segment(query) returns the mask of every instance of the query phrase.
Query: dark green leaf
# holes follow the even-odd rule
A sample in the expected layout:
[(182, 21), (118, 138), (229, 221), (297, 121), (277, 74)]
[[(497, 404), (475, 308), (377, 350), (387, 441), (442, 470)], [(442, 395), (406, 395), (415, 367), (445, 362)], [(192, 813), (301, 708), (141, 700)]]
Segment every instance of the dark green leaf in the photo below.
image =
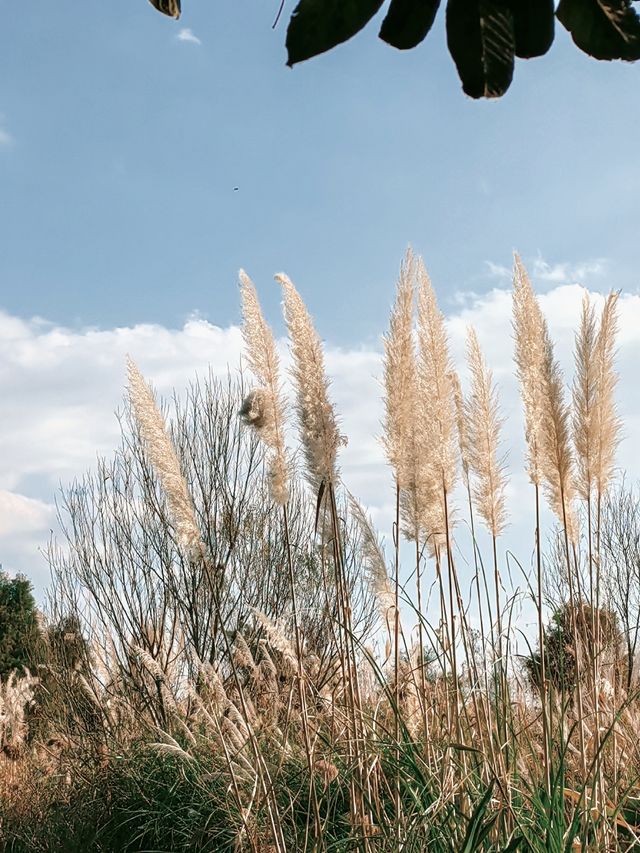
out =
[(392, 46), (402, 50), (413, 48), (425, 38), (432, 26), (441, 0), (392, 0), (389, 9), (380, 29), (379, 37)]
[(180, 17), (181, 9), (180, 0), (150, 0), (151, 4), (159, 11), (164, 14), (177, 19)]
[(448, 0), (446, 13), (447, 43), (462, 83), (464, 92), (474, 98), (489, 97), (499, 97), (507, 91), (513, 76), (515, 49), (514, 21), (510, 0)]
[(550, 48), (554, 39), (554, 0), (512, 0), (512, 6), (514, 18), (515, 44), (515, 54), (521, 58), (531, 58), (544, 55)]
[(287, 32), (286, 43), (289, 66), (322, 53), (347, 40), (361, 30), (382, 6), (382, 0), (300, 0), (292, 15)]
[(570, 32), (574, 42), (580, 49), (595, 58), (605, 60), (621, 59), (632, 61), (640, 59), (640, 20), (630, 0), (561, 0), (557, 12), (557, 16), (565, 28)]
[(497, 818), (497, 815), (490, 816), (486, 823), (484, 819), (491, 800), (494, 785), (491, 783), (476, 808), (470, 820), (465, 837), (461, 853), (473, 853), (481, 848), (483, 842), (490, 832)]

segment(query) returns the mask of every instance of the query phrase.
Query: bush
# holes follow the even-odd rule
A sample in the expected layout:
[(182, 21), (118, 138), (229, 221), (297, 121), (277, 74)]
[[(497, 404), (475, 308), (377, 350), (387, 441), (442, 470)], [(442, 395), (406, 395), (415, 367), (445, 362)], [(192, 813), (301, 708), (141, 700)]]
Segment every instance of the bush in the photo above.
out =
[(24, 576), (19, 574), (11, 580), (6, 572), (0, 572), (0, 679), (4, 680), (13, 669), (23, 671), (38, 661), (41, 653), (41, 634), (38, 621), (38, 617), (30, 581)]

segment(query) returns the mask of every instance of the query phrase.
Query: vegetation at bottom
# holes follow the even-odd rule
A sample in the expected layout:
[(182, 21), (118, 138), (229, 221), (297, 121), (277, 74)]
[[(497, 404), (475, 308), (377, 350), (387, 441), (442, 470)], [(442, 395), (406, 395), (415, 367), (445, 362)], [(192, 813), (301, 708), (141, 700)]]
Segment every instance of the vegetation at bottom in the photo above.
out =
[[(301, 296), (286, 276), (279, 276), (290, 343), (287, 385), (280, 369), (281, 352), (262, 313), (253, 282), (240, 272), (246, 375), (200, 379), (167, 405), (160, 403), (132, 361), (120, 445), (113, 457), (65, 488), (58, 503), (63, 539), (49, 545), (51, 579), (45, 613), (37, 612), (27, 579), (0, 576), (0, 848), (9, 851), (276, 851), (623, 851), (640, 849), (640, 703), (637, 650), (640, 633), (640, 503), (637, 490), (614, 467), (621, 426), (616, 407), (615, 347), (619, 297), (585, 298), (575, 341), (575, 374), (568, 393), (541, 308), (520, 259), (515, 259), (513, 305), (515, 366), (523, 403), (527, 478), (516, 498), (520, 516), (529, 504), (529, 538), (516, 556), (504, 543), (510, 508), (498, 391), (473, 329), (468, 331), (468, 374), (460, 381), (450, 358), (448, 330), (423, 263), (409, 251), (402, 264), (384, 350), (384, 449), (390, 468), (391, 540), (387, 550), (362, 507), (343, 483), (338, 463), (345, 442), (331, 398), (320, 339)], [(295, 424), (300, 445), (290, 446)]]

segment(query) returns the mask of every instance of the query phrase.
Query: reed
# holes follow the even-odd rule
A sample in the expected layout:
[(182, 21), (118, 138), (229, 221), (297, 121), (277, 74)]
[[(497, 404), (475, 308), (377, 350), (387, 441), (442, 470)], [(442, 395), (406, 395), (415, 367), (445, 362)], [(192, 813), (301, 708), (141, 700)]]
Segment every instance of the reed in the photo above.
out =
[[(341, 481), (339, 453), (344, 442), (326, 370), (322, 341), (300, 293), (284, 274), (279, 275), (289, 347), (288, 373), (250, 277), (240, 271), (245, 362), (251, 384), (229, 404), (228, 431), (239, 425), (236, 445), (211, 417), (195, 438), (170, 422), (138, 368), (129, 361), (129, 400), (133, 423), (127, 449), (140, 453), (139, 469), (126, 460), (121, 491), (115, 469), (92, 494), (89, 479), (68, 498), (70, 555), (51, 551), (58, 615), (75, 619), (73, 632), (46, 625), (48, 656), (34, 675), (16, 673), (0, 682), (1, 827), (11, 850), (92, 849), (88, 823), (101, 849), (281, 851), (340, 850), (389, 851), (631, 849), (640, 834), (639, 686), (629, 661), (625, 685), (620, 677), (621, 633), (605, 602), (615, 458), (622, 427), (615, 402), (617, 294), (606, 297), (601, 313), (585, 298), (575, 349), (575, 374), (569, 398), (541, 306), (519, 256), (514, 261), (513, 316), (515, 363), (524, 414), (527, 474), (532, 486), (532, 592), (537, 614), (537, 648), (523, 663), (516, 654), (518, 592), (509, 586), (503, 534), (510, 515), (498, 388), (474, 330), (467, 334), (467, 373), (459, 378), (452, 365), (446, 323), (424, 264), (409, 249), (400, 267), (383, 353), (384, 445), (394, 503), (390, 556), (363, 507)], [(569, 592), (545, 627), (550, 577)], [(84, 654), (55, 653), (67, 634), (88, 639)], [(559, 548), (544, 548), (545, 531), (558, 524)], [(194, 457), (210, 440), (215, 448), (199, 467)], [(257, 555), (273, 555), (266, 571), (258, 576)], [(226, 479), (222, 460), (242, 460)], [(541, 504), (543, 495), (556, 521), (548, 524)]]

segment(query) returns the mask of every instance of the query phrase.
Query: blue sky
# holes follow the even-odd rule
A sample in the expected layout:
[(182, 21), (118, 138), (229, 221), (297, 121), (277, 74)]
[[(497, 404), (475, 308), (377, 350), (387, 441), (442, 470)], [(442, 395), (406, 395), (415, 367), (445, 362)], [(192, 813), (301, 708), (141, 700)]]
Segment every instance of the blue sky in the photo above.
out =
[[(279, 0), (184, 0), (184, 15), (177, 23), (161, 16), (144, 0), (31, 0), (27, 3), (0, 1), (0, 561), (10, 571), (27, 571), (41, 595), (48, 573), (41, 551), (55, 526), (55, 491), (94, 464), (97, 453), (111, 455), (120, 438), (114, 411), (122, 402), (127, 351), (163, 395), (186, 386), (196, 370), (223, 373), (240, 358), (238, 270), (242, 265), (257, 282), (268, 319), (283, 332), (274, 273), (284, 269), (299, 287), (327, 344), (327, 364), (348, 444), (342, 455), (346, 484), (367, 506), (383, 532), (393, 516), (393, 489), (380, 444), (380, 333), (385, 329), (399, 263), (408, 242), (424, 256), (449, 323), (455, 363), (462, 367), (466, 323), (474, 323), (501, 386), (512, 472), (513, 525), (507, 539), (526, 563), (533, 542), (527, 520), (518, 517), (528, 488), (522, 470), (522, 427), (511, 362), (509, 275), (512, 249), (518, 248), (533, 275), (570, 381), (572, 331), (582, 296), (576, 281), (596, 292), (622, 288), (621, 405), (627, 439), (640, 430), (640, 392), (635, 390), (640, 355), (638, 101), (639, 67), (593, 62), (578, 52), (560, 27), (550, 56), (517, 65), (513, 87), (499, 102), (473, 102), (464, 96), (445, 46), (442, 15), (423, 46), (402, 54), (378, 41), (376, 21), (350, 43), (292, 70), (285, 67), (285, 19), (274, 33), (271, 28)], [(633, 439), (624, 442), (619, 459), (632, 478), (640, 475)]]
[[(529, 260), (539, 256), (551, 265), (608, 259), (609, 285), (635, 289), (640, 249), (637, 238), (640, 173), (637, 160), (639, 71), (637, 66), (594, 62), (578, 52), (561, 26), (549, 56), (517, 65), (513, 88), (499, 102), (474, 102), (464, 97), (444, 43), (443, 14), (427, 40), (415, 51), (400, 53), (378, 41), (376, 21), (345, 46), (291, 70), (285, 67), (285, 15), (275, 32), (270, 28), (279, 2), (186, 0), (179, 23), (157, 14), (146, 0), (0, 1), (0, 128), (8, 138), (0, 147), (0, 307), (23, 318), (38, 314), (60, 324), (112, 326), (152, 320), (175, 328), (194, 310), (223, 326), (237, 319), (236, 271), (242, 265), (259, 281), (268, 282), (274, 272), (285, 268), (309, 300), (324, 336), (341, 345), (376, 339), (385, 320), (399, 259), (408, 242), (424, 255), (443, 303), (456, 289), (482, 291), (495, 283), (485, 262), (508, 265), (514, 246)], [(264, 297), (274, 316), (278, 295), (275, 288)], [(175, 38), (188, 27), (202, 43)]]

